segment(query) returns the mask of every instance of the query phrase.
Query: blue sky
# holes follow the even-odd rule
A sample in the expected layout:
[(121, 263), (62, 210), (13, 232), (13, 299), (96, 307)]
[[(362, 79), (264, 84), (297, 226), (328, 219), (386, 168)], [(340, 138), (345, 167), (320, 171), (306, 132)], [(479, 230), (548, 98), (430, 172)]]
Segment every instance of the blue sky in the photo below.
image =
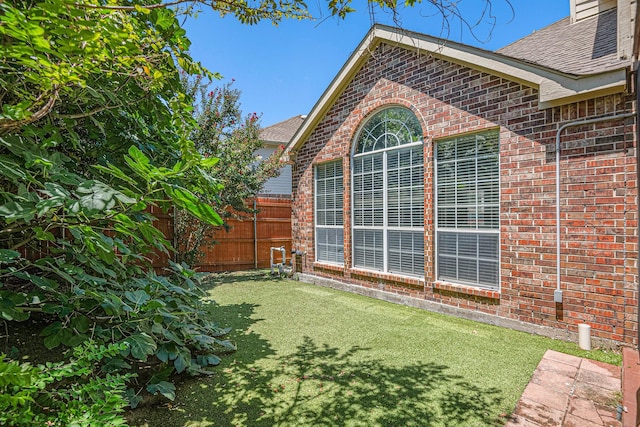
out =
[[(222, 73), (224, 82), (234, 79), (234, 87), (241, 90), (242, 111), (246, 114), (255, 112), (262, 115), (261, 125), (265, 127), (299, 114), (307, 114), (371, 27), (371, 21), (365, 0), (354, 0), (353, 6), (358, 10), (344, 19), (330, 18), (319, 21), (283, 21), (276, 27), (267, 21), (253, 26), (240, 24), (231, 15), (223, 18), (211, 11), (203, 11), (198, 17), (187, 20), (185, 27), (192, 42), (190, 51), (193, 57), (212, 71)], [(485, 42), (490, 26), (486, 21), (480, 23), (476, 33), (481, 40), (477, 40), (467, 32), (461, 31), (459, 22), (453, 22), (449, 39), (491, 50), (497, 49), (569, 15), (569, 0), (511, 0), (513, 13), (505, 0), (491, 0), (496, 23), (489, 40)], [(441, 37), (442, 17), (436, 14), (430, 6), (418, 5), (401, 13), (402, 28)], [(476, 22), (480, 15), (480, 0), (466, 0), (458, 3), (468, 20)], [(393, 26), (390, 17), (377, 11), (375, 21)], [(320, 2), (309, 3), (311, 12), (318, 16)]]

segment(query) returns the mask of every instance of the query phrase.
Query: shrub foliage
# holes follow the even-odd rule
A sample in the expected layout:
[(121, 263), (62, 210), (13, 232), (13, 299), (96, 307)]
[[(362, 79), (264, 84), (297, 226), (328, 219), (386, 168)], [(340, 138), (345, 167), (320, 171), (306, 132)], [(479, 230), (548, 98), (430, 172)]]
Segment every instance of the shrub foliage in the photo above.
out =
[(201, 373), (207, 367), (218, 364), (220, 354), (234, 348), (224, 337), (227, 330), (218, 326), (202, 299), (196, 276), (187, 265), (175, 264), (160, 276), (151, 268), (150, 257), (171, 252), (171, 245), (155, 226), (149, 210), (152, 205), (164, 209), (175, 205), (204, 222), (219, 225), (222, 219), (212, 206), (199, 199), (198, 194), (215, 194), (222, 188), (215, 177), (218, 158), (202, 156), (189, 138), (197, 124), (192, 114), (192, 100), (182, 87), (179, 70), (215, 78), (187, 55), (189, 44), (173, 10), (165, 8), (146, 9), (135, 1), (120, 9), (115, 3), (94, 4), (88, 1), (44, 0), (13, 0), (0, 3), (1, 70), (0, 75), (0, 272), (0, 318), (7, 322), (24, 321), (36, 313), (51, 321), (40, 333), (47, 348), (74, 347), (91, 340), (125, 346), (107, 361), (111, 370), (131, 369), (141, 362), (157, 366), (158, 373), (147, 386), (148, 391), (172, 397), (171, 387), (167, 381), (171, 372)]
[(5, 361), (5, 355), (0, 355), (0, 424), (13, 426), (58, 425), (83, 427), (98, 426), (116, 427), (126, 424), (122, 414), (127, 404), (125, 397), (126, 384), (131, 375), (112, 374), (104, 371), (98, 364), (103, 360), (117, 356), (119, 352), (127, 348), (126, 344), (99, 346), (93, 342), (87, 342), (75, 348), (69, 362), (48, 363), (35, 366), (27, 362)]

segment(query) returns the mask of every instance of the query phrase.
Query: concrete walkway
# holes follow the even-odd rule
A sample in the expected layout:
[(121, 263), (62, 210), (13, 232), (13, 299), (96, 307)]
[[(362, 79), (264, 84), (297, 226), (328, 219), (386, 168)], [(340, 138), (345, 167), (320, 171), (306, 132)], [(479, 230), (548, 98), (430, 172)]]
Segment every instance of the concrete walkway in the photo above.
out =
[(506, 427), (602, 427), (619, 427), (623, 425), (617, 419), (617, 406), (621, 397), (621, 369), (618, 367), (549, 350), (544, 355), (517, 405), (513, 414)]

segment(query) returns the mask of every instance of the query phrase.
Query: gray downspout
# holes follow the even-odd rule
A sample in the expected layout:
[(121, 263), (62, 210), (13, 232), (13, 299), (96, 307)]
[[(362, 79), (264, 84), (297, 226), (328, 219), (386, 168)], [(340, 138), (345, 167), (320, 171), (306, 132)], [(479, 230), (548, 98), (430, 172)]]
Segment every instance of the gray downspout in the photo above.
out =
[(570, 122), (563, 125), (559, 128), (556, 134), (556, 222), (556, 269), (557, 285), (554, 294), (554, 302), (558, 303), (562, 303), (561, 276), (561, 235), (560, 204), (561, 200), (560, 195), (560, 166), (561, 148), (560, 141), (562, 132), (567, 128), (626, 118), (636, 116), (635, 112), (630, 113), (624, 113), (601, 117), (592, 119)]

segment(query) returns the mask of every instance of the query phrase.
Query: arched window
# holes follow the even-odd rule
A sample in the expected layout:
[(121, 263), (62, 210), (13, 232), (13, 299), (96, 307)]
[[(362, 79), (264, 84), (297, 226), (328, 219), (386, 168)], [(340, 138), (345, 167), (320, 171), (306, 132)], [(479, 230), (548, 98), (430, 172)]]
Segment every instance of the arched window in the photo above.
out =
[(377, 112), (366, 121), (357, 135), (354, 145), (352, 168), (353, 261), (353, 267), (416, 276), (424, 276), (424, 167), (422, 130), (416, 116), (408, 109), (401, 107), (392, 107)]
[(422, 131), (419, 122), (413, 113), (405, 108), (399, 107), (391, 107), (383, 110), (375, 114), (365, 123), (358, 136), (356, 145), (355, 154), (360, 154), (390, 148), (422, 141)]

